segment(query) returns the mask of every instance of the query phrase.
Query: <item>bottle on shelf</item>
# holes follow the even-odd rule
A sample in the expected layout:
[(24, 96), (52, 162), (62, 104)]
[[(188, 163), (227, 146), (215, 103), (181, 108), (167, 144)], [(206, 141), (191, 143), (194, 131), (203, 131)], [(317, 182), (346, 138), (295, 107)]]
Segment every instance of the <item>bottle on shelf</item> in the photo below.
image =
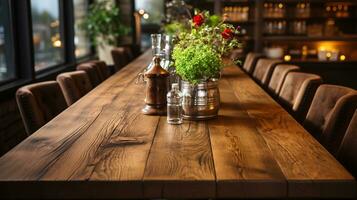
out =
[(233, 6), (235, 7), (227, 6), (229, 7), (224, 7), (223, 10), (224, 15), (228, 17), (229, 21), (237, 22), (248, 21), (249, 19), (249, 6)]
[(310, 4), (308, 3), (298, 3), (295, 10), (295, 16), (298, 18), (306, 18), (310, 17)]
[(265, 27), (264, 25), (265, 31), (264, 29), (265, 34), (276, 34), (281, 35), (286, 34), (286, 25), (287, 25), (286, 21), (282, 20), (278, 20), (280, 21), (269, 21), (265, 22)]
[(269, 18), (283, 18), (285, 16), (286, 10), (285, 5), (282, 3), (266, 3), (262, 6), (264, 7), (264, 11), (263, 13), (264, 17)]
[(179, 85), (178, 83), (174, 83), (173, 85), (172, 83), (172, 87), (171, 91), (167, 94), (167, 122), (170, 124), (182, 124), (183, 120), (182, 111), (182, 94), (179, 89)]
[(337, 4), (333, 3), (335, 4), (330, 3), (332, 4), (327, 4), (325, 9), (326, 11), (327, 16), (329, 17), (346, 18), (350, 16), (349, 9), (349, 5), (345, 3), (339, 3)]
[(291, 26), (292, 26), (292, 33), (296, 35), (306, 35), (307, 31), (306, 26), (306, 21), (304, 20), (296, 20), (295, 22), (294, 20)]

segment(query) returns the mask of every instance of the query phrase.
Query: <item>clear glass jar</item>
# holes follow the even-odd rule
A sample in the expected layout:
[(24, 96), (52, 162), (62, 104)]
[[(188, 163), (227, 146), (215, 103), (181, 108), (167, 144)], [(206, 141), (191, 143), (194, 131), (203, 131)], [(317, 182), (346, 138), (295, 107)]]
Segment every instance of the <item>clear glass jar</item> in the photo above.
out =
[(175, 83), (173, 84), (172, 85), (172, 89), (167, 95), (167, 122), (170, 124), (182, 124), (183, 120), (182, 113), (182, 94), (179, 89), (179, 84)]

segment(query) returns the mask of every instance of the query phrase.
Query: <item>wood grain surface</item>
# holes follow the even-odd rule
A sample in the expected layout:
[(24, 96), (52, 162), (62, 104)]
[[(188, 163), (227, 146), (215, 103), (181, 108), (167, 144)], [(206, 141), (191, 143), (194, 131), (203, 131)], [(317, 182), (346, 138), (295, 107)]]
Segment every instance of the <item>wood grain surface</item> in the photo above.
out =
[(230, 67), (225, 70), (225, 74), (230, 74), (225, 78), (232, 86), (238, 99), (239, 103), (242, 107), (256, 123), (256, 127), (265, 140), (284, 174), (288, 183), (288, 193), (289, 197), (326, 197), (343, 198), (354, 197), (356, 194), (356, 185), (354, 179), (334, 157), (330, 154), (298, 123), (277, 103), (249, 77), (240, 69)]
[(247, 75), (236, 66), (227, 67), (220, 82), (221, 108), (217, 119), (196, 122), (186, 121), (180, 126), (167, 124), (166, 117), (142, 115), (140, 111), (144, 105), (144, 85), (135, 84), (137, 74), (143, 70), (151, 60), (151, 52), (147, 52), (101, 84), (5, 155), (0, 160), (0, 198), (56, 198), (63, 199), (84, 198), (88, 199), (167, 198), (272, 198), (301, 197), (318, 198), (322, 197), (347, 198), (355, 197), (356, 185), (353, 177), (308, 133), (278, 104)]

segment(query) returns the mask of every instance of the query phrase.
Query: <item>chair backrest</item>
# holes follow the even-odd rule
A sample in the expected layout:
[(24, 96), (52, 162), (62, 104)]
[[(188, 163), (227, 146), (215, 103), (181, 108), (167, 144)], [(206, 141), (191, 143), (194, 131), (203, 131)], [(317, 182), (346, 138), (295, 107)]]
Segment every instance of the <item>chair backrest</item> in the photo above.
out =
[(124, 48), (123, 46), (125, 53), (128, 58), (128, 59), (130, 63), (133, 59), (134, 61), (134, 56), (132, 50), (133, 49), (129, 46), (124, 46)]
[(110, 70), (106, 63), (103, 61), (97, 60), (93, 60), (88, 62), (93, 63), (94, 63), (99, 70), (100, 77), (102, 80), (103, 81), (110, 77)]
[(291, 72), (287, 74), (280, 91), (278, 99), (293, 115), (299, 122), (304, 120), (309, 109), (313, 98), (317, 89), (322, 82), (322, 80), (320, 76), (314, 74), (299, 72)]
[[(238, 59), (243, 52), (243, 49), (233, 49), (230, 53), (229, 57), (231, 60), (235, 60)], [(247, 54), (244, 64), (245, 63), (246, 63), (248, 57), (250, 53)]]
[(122, 68), (129, 63), (129, 58), (127, 58), (125, 51), (126, 50), (122, 47), (118, 47), (111, 50), (111, 54), (114, 62), (115, 71), (118, 71)]
[(59, 84), (61, 88), (68, 106), (72, 105), (74, 103), (79, 99), (89, 92), (93, 88), (91, 84), (88, 76), (86, 72), (82, 71), (74, 71), (76, 72), (71, 72), (63, 73), (57, 76), (57, 81)]
[(278, 95), (280, 91), (284, 81), (286, 77), (289, 72), (298, 71), (300, 70), (300, 67), (294, 65), (284, 64), (278, 64), (275, 68), (274, 70), (268, 86), (268, 88), (269, 92), (275, 95)]
[(331, 153), (335, 154), (338, 148), (347, 129), (349, 123), (357, 107), (357, 94), (356, 90), (350, 88), (334, 85), (325, 84), (320, 86), (317, 90), (305, 120), (304, 123), (305, 128), (321, 142)]
[(31, 134), (37, 130), (67, 108), (66, 102), (59, 85), (56, 81), (49, 81), (45, 82), (37, 83), (22, 87), (16, 91), (16, 98), (20, 113), (24, 123), (27, 134)]
[(350, 173), (354, 175), (354, 177), (357, 177), (357, 109), (354, 114), (344, 137), (342, 141), (337, 154), (337, 158), (350, 172)]
[(254, 53), (251, 52), (247, 54), (245, 61), (242, 68), (248, 73), (251, 74), (253, 73), (255, 67), (258, 60), (259, 59), (263, 57), (263, 55), (262, 54)]
[(102, 81), (102, 79), (98, 68), (94, 63), (86, 62), (87, 63), (83, 63), (77, 66), (77, 70), (80, 71), (84, 71), (86, 72), (93, 87), (95, 87), (99, 85)]
[(267, 59), (263, 58), (258, 60), (253, 73), (253, 77), (256, 81), (262, 85), (267, 87), (274, 69), (276, 65), (280, 63), (281, 61), (282, 60), (274, 59)]

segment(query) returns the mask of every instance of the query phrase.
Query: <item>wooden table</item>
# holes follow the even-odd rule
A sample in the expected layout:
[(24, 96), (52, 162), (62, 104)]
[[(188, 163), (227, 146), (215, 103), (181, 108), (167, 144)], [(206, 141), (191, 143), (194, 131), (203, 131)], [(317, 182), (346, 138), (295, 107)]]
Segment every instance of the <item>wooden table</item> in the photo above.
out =
[(151, 58), (150, 53), (145, 53), (118, 73), (114, 75), (54, 119), (0, 159), (0, 197), (65, 198), (231, 198), (247, 198), (272, 197), (276, 198), (295, 197), (355, 197), (356, 185), (354, 178), (308, 133), (278, 104), (248, 76), (237, 67), (232, 66), (225, 69), (220, 84), (221, 100), (222, 104), (218, 118), (208, 121), (192, 122), (186, 121), (180, 126), (166, 124), (166, 117), (148, 116), (141, 114), (144, 96), (144, 86), (135, 84), (136, 76), (148, 63)]

